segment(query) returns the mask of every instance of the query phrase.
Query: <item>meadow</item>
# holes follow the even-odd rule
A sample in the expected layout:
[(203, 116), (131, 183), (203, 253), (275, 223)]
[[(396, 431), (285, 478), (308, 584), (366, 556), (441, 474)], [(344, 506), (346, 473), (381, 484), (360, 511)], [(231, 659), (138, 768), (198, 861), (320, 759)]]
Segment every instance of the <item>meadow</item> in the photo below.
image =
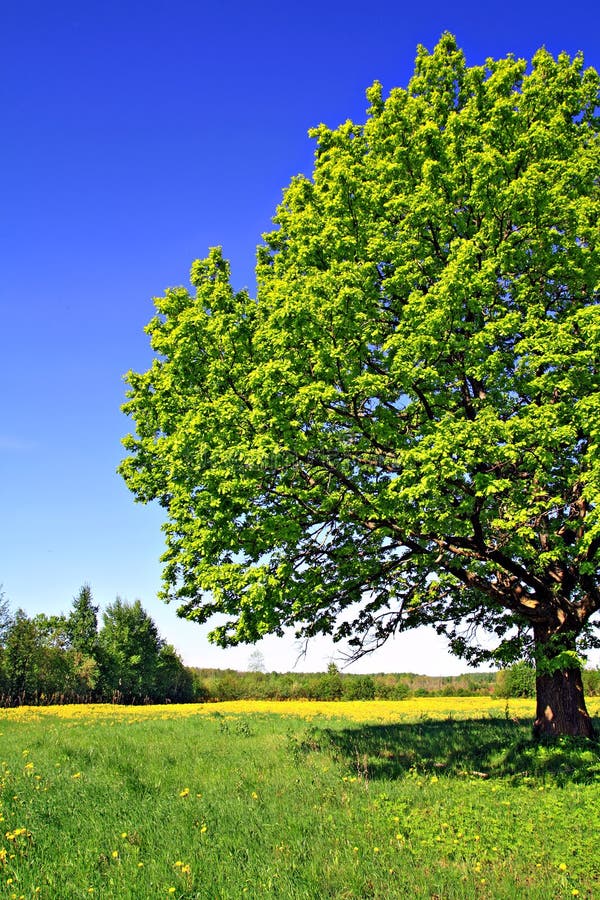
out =
[(600, 856), (597, 843), (600, 821), (600, 750), (572, 741), (537, 747), (529, 743), (533, 702), (479, 698), (419, 698), (405, 701), (297, 702), (246, 701), (162, 706), (110, 706), (23, 707), (0, 711), (0, 897), (14, 900), (78, 898), (298, 898), (428, 898), (441, 900), (600, 897)]

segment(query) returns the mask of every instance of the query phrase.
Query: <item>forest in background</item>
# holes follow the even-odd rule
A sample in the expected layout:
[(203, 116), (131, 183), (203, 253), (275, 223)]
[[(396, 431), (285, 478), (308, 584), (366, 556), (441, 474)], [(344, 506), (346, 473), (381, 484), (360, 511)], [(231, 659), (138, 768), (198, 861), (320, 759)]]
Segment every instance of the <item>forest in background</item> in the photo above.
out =
[[(411, 673), (383, 673), (360, 675), (341, 671), (333, 661), (324, 672), (268, 672), (264, 656), (258, 649), (250, 653), (247, 672), (185, 666), (175, 648), (162, 639), (155, 624), (138, 600), (130, 603), (118, 598), (99, 616), (99, 607), (94, 603), (90, 587), (83, 584), (68, 614), (49, 616), (43, 613), (30, 617), (21, 608), (13, 612), (7, 599), (0, 592), (0, 706), (81, 702), (141, 703), (204, 702), (245, 699), (371, 700), (376, 699), (397, 700), (422, 696), (468, 696), (535, 697), (535, 671), (523, 661), (496, 672), (469, 673), (457, 676), (428, 676)], [(584, 670), (585, 691), (588, 696), (600, 696), (600, 669)]]

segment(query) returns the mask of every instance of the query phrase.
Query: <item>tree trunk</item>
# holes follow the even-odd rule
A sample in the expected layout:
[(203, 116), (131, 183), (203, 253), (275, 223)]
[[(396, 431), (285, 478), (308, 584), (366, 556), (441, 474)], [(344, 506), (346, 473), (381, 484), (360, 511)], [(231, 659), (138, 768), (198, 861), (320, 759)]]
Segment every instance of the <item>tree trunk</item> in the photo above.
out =
[[(539, 662), (536, 677), (536, 693), (537, 699), (536, 718), (534, 724), (534, 738), (539, 739), (564, 735), (584, 737), (594, 740), (596, 736), (585, 703), (581, 670), (578, 666), (553, 667), (551, 657), (548, 661), (548, 634), (540, 634), (536, 628), (535, 641), (542, 654), (543, 662)], [(561, 650), (574, 649), (574, 643), (568, 647), (563, 646)], [(560, 655), (556, 651), (553, 655), (555, 659)]]

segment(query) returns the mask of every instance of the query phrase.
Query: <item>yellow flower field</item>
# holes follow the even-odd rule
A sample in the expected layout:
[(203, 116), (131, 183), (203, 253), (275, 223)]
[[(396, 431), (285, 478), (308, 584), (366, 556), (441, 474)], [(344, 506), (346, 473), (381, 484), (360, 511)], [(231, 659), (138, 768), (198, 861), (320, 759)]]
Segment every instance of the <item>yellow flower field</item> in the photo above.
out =
[(50, 706), (25, 706), (0, 710), (0, 720), (17, 720), (34, 721), (47, 717), (71, 720), (92, 719), (96, 720), (127, 719), (134, 721), (142, 719), (169, 719), (220, 714), (225, 715), (272, 714), (309, 720), (319, 717), (342, 718), (357, 722), (389, 723), (429, 716), (437, 718), (453, 717), (458, 719), (505, 716), (507, 712), (511, 718), (532, 718), (535, 708), (534, 700), (512, 699), (508, 703), (502, 698), (472, 697), (460, 698), (432, 697), (395, 701), (379, 700), (357, 701), (319, 701), (299, 700), (295, 701), (245, 700), (198, 704), (149, 705), (132, 706), (105, 704)]

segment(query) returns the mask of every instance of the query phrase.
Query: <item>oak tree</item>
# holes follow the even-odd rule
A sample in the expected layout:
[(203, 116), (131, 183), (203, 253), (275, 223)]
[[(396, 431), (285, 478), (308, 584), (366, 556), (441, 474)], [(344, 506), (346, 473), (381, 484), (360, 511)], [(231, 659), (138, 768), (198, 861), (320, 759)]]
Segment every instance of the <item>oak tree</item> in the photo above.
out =
[(218, 248), (192, 266), (193, 293), (182, 287), (166, 290), (147, 329), (156, 355), (147, 373), (130, 373), (126, 411), (136, 423), (120, 470), (138, 501), (158, 500), (167, 510), (164, 597), (177, 599), (182, 615), (202, 623), (220, 613), (212, 638), (222, 646), (255, 640), (294, 624), (301, 635), (331, 634), (361, 655), (400, 631), (428, 623), (447, 636), (452, 650), (472, 662), (528, 657), (537, 663), (537, 733), (593, 734), (583, 697), (579, 652), (593, 641), (594, 616), (600, 607), (600, 153), (597, 74), (577, 57), (540, 50), (529, 64), (512, 56), (469, 67), (453, 36), (445, 33), (432, 53), (419, 46), (413, 79), (384, 98), (380, 83), (369, 88), (367, 122), (317, 127), (314, 173), (293, 178), (258, 251), (256, 297), (231, 289), (229, 265)]

